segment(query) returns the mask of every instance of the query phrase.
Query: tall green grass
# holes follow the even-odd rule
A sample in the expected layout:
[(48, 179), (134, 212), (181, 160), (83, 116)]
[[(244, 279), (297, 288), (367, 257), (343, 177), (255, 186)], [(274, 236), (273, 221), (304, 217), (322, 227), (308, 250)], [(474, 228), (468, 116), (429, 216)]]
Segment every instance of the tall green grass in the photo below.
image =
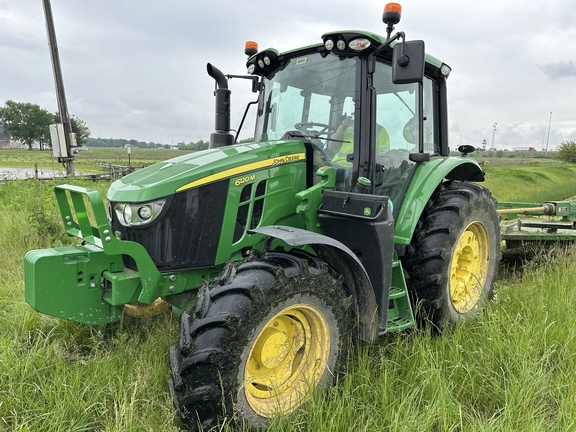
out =
[[(115, 324), (91, 327), (41, 315), (32, 310), (24, 301), (23, 274), (23, 256), (29, 249), (50, 247), (70, 243), (61, 227), (62, 223), (53, 195), (53, 188), (58, 182), (38, 183), (33, 181), (5, 182), (0, 187), (0, 328), (0, 431), (146, 431), (173, 430), (175, 418), (166, 382), (167, 370), (167, 351), (177, 332), (177, 320), (167, 313), (151, 321), (140, 321), (127, 318)], [(109, 184), (101, 183), (75, 182), (82, 185), (106, 189)]]
[[(478, 320), (452, 329), (437, 338), (417, 330), (383, 337), (377, 345), (358, 344), (351, 350), (348, 374), (324, 395), (315, 396), (293, 415), (273, 422), (269, 431), (576, 431), (576, 329), (572, 315), (576, 306), (576, 251), (574, 248), (552, 255), (543, 255), (524, 265), (523, 273), (497, 283), (495, 300), (486, 306)], [(177, 431), (181, 426), (174, 413), (166, 381), (168, 374), (167, 348), (177, 340), (177, 320), (168, 313), (146, 321), (125, 318), (116, 323), (102, 326), (85, 326), (37, 314), (24, 302), (23, 257), (27, 250), (69, 244), (72, 240), (65, 237), (52, 191), (57, 182), (20, 181), (0, 184), (0, 354), (0, 431)], [(556, 171), (543, 170), (549, 177), (549, 188), (554, 189), (553, 184), (573, 177), (574, 169)], [(521, 190), (514, 183), (520, 176), (510, 175), (502, 191), (494, 190), (498, 200), (511, 199), (504, 191)], [(76, 183), (105, 191), (107, 183)], [(539, 201), (534, 197), (518, 195), (520, 201)], [(489, 181), (502, 174), (488, 172)], [(235, 430), (226, 422), (220, 430)]]
[[(388, 336), (377, 346), (360, 346), (353, 356), (351, 369), (338, 389), (333, 390), (329, 399), (315, 399), (307, 414), (302, 414), (307, 430), (470, 431), (567, 431), (576, 429), (576, 382), (573, 378), (576, 371), (576, 327), (573, 323), (572, 311), (576, 308), (576, 251), (540, 258), (537, 265), (527, 266), (520, 282), (500, 283), (496, 290), (496, 300), (487, 306), (477, 321), (466, 324), (435, 338), (421, 332)], [(289, 422), (284, 422), (282, 429), (289, 426)]]
[(551, 200), (562, 200), (576, 195), (576, 182), (572, 179), (576, 178), (576, 164), (564, 164), (541, 167), (500, 167), (496, 168), (490, 167), (486, 169), (486, 180), (482, 184), (490, 189), (495, 197), (500, 201), (510, 201), (540, 203)]

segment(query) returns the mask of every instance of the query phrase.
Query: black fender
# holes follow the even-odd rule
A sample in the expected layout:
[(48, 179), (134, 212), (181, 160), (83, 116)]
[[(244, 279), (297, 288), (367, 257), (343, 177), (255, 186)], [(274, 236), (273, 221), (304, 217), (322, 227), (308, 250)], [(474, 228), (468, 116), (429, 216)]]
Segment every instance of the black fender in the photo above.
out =
[(356, 306), (358, 323), (356, 334), (360, 339), (373, 343), (377, 341), (378, 333), (378, 313), (376, 300), (373, 288), (367, 273), (363, 265), (352, 251), (342, 243), (330, 237), (302, 229), (286, 226), (275, 225), (262, 227), (250, 230), (249, 232), (281, 240), (293, 247), (310, 246), (318, 256), (341, 274), (347, 287), (352, 291)]

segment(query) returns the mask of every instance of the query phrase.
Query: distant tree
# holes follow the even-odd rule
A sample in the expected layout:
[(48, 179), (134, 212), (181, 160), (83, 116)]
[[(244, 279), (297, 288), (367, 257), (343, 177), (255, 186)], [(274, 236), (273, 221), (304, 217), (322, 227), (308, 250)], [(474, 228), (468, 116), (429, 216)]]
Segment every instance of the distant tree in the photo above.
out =
[(576, 141), (563, 141), (558, 148), (557, 154), (557, 158), (565, 162), (570, 163), (576, 163)]
[(205, 150), (209, 148), (209, 143), (210, 142), (201, 140), (196, 143), (196, 148), (198, 151), (203, 150)]
[(181, 150), (187, 150), (198, 151), (207, 149), (209, 146), (209, 142), (206, 142), (202, 140), (200, 140), (196, 142), (191, 142), (187, 144), (183, 142), (178, 143), (178, 149)]
[(90, 137), (87, 141), (87, 147), (124, 147), (128, 145), (132, 147), (143, 148), (155, 148), (163, 146), (162, 144), (156, 144), (152, 142), (148, 143), (134, 140), (119, 139), (105, 138), (94, 138)]
[(25, 143), (30, 151), (34, 142), (39, 141), (41, 146), (45, 143), (49, 141), (49, 127), (53, 119), (51, 114), (46, 110), (35, 104), (18, 102), (7, 100), (4, 107), (0, 109), (0, 119), (4, 124), (5, 130), (10, 133), (13, 139)]
[[(72, 132), (76, 134), (76, 142), (79, 147), (87, 144), (90, 136), (90, 131), (88, 127), (85, 122), (74, 115), (70, 117)], [(54, 113), (53, 120), (54, 118), (54, 123), (61, 123), (59, 113)]]

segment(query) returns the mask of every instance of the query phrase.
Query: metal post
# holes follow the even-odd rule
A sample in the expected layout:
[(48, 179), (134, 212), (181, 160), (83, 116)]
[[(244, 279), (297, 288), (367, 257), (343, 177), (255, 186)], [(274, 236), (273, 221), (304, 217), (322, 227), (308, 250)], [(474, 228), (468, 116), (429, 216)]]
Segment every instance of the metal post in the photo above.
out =
[(497, 123), (494, 123), (493, 127), (493, 131), (492, 142), (491, 148), (494, 148), (495, 146), (495, 135), (497, 127)]
[(74, 156), (72, 152), (72, 130), (65, 94), (57, 43), (52, 13), (51, 9), (50, 0), (43, 0), (44, 9), (46, 21), (47, 31), (50, 50), (54, 75), (58, 108), (60, 119), (64, 126), (65, 138), (67, 152), (67, 156), (59, 159), (66, 164), (66, 174), (74, 176), (74, 165), (73, 167)]
[(547, 156), (549, 141), (550, 132), (551, 122), (552, 112), (550, 112), (549, 122), (547, 138), (546, 144), (545, 157)]

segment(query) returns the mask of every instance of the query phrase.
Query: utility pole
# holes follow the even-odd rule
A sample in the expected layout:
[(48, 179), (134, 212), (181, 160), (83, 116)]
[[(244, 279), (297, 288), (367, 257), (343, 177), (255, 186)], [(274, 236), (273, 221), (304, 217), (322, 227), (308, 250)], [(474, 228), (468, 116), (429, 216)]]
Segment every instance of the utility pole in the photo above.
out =
[(550, 112), (549, 122), (547, 138), (546, 144), (545, 157), (547, 156), (549, 142), (550, 130), (551, 124), (552, 112)]
[(54, 156), (58, 157), (58, 161), (64, 164), (66, 168), (66, 174), (74, 177), (74, 152), (76, 145), (75, 135), (72, 130), (65, 94), (54, 25), (50, 2), (50, 0), (43, 0), (47, 31), (53, 69), (58, 107), (58, 111), (60, 119), (60, 124), (52, 125), (50, 130)]
[(494, 123), (493, 127), (493, 131), (492, 142), (491, 148), (494, 148), (495, 146), (495, 135), (497, 128), (497, 123)]

